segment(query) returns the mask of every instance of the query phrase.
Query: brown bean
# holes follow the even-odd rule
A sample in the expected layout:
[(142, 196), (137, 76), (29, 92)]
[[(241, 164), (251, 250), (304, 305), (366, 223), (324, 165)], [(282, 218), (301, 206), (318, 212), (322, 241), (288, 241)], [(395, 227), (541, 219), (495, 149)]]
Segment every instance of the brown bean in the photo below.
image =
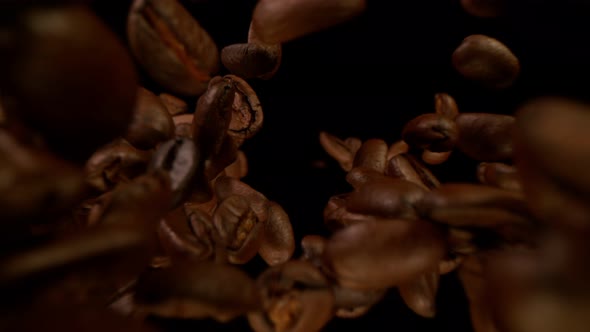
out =
[(390, 159), (385, 170), (385, 174), (392, 177), (408, 181), (416, 184), (428, 190), (438, 187), (440, 183), (436, 177), (422, 164), (414, 157), (408, 154), (400, 154)]
[(477, 175), (478, 179), (481, 183), (498, 187), (504, 189), (514, 191), (522, 191), (522, 185), (516, 167), (501, 163), (484, 163), (479, 164), (477, 168)]
[(151, 155), (150, 153), (136, 149), (124, 140), (117, 140), (97, 150), (88, 160), (85, 166), (86, 178), (86, 182), (95, 189), (104, 192), (112, 189), (118, 184), (122, 182), (127, 182), (144, 173), (148, 166)]
[(237, 153), (237, 157), (235, 161), (231, 164), (225, 168), (225, 174), (230, 177), (233, 177), (237, 179), (240, 179), (244, 177), (248, 174), (248, 163), (247, 158), (244, 152), (239, 150)]
[(194, 114), (182, 114), (172, 117), (173, 121), (175, 125), (175, 136), (180, 137), (193, 138), (193, 129), (192, 124), (194, 120)]
[(446, 253), (445, 243), (442, 232), (433, 223), (417, 220), (410, 221), (404, 220), (375, 220), (352, 225), (333, 234), (329, 241), (324, 254), (324, 258), (333, 275), (343, 287), (354, 289), (380, 289), (392, 287), (411, 280), (431, 269), (435, 268)]
[(171, 203), (172, 208), (178, 206), (189, 195), (196, 177), (199, 170), (200, 153), (192, 140), (188, 138), (177, 138), (166, 142), (160, 145), (154, 153), (150, 165), (150, 169), (157, 169), (166, 172), (170, 180), (170, 186), (173, 196)]
[(281, 44), (276, 44), (240, 43), (231, 45), (224, 47), (221, 51), (221, 60), (224, 66), (233, 74), (245, 79), (258, 78), (271, 78), (277, 70), (280, 64), (282, 55), (282, 49)]
[(424, 273), (415, 279), (402, 284), (398, 286), (400, 295), (408, 307), (417, 314), (426, 318), (433, 318), (436, 314), (436, 296), (438, 289), (440, 276), (437, 267), (436, 271)]
[(435, 96), (435, 108), (436, 114), (441, 115), (453, 120), (459, 115), (459, 110), (456, 102), (453, 97), (446, 93), (436, 93)]
[(214, 213), (213, 218), (213, 224), (220, 241), (225, 247), (228, 261), (233, 264), (245, 264), (255, 256), (259, 250), (265, 234), (265, 224), (268, 220), (261, 222), (251, 208), (247, 199), (241, 196), (235, 195), (231, 195), (221, 201)]
[(238, 195), (244, 197), (249, 203), (249, 204), (257, 216), (259, 221), (265, 222), (268, 218), (270, 203), (266, 197), (261, 193), (257, 191), (242, 181), (226, 176), (220, 176), (215, 182), (215, 194), (220, 201), (232, 195)]
[(235, 95), (232, 107), (231, 119), (228, 130), (228, 134), (233, 137), (235, 142), (238, 147), (242, 145), (245, 140), (252, 137), (262, 128), (263, 120), (263, 111), (259, 100), (255, 92), (247, 82), (238, 76), (232, 75), (227, 75), (223, 78), (231, 80), (235, 87)]
[(199, 261), (206, 260), (213, 258), (215, 253), (215, 247), (213, 243), (213, 224), (211, 218), (205, 214), (199, 211), (195, 211), (188, 217), (183, 208), (179, 208), (169, 213), (164, 219), (160, 221), (157, 230), (161, 246), (167, 254), (173, 260), (178, 259)]
[(332, 318), (334, 298), (328, 281), (320, 271), (308, 262), (300, 261), (290, 261), (284, 264), (269, 268), (257, 277), (257, 286), (261, 295), (263, 306), (262, 310), (249, 313), (248, 320), (251, 328), (257, 332), (318, 332)]
[(448, 160), (452, 152), (453, 151), (441, 152), (434, 152), (426, 150), (424, 150), (421, 156), (422, 159), (426, 164), (435, 165), (441, 164)]
[(142, 87), (138, 87), (137, 100), (134, 108), (132, 121), (126, 133), (123, 137), (134, 146), (140, 149), (147, 150), (153, 148), (159, 143), (173, 137), (174, 133), (174, 123), (166, 107), (157, 96), (150, 91)]
[(506, 45), (495, 39), (484, 35), (472, 35), (465, 38), (460, 45), (454, 52), (452, 56), (453, 65), (459, 73), (469, 80), (477, 81), (490, 88), (505, 88), (513, 84), (520, 72), (520, 64), (517, 58)]
[(282, 264), (289, 260), (292, 256), (295, 249), (295, 241), (292, 226), (288, 215), (278, 203), (270, 201), (269, 206), (269, 214), (268, 218), (264, 224), (264, 232), (263, 239), (260, 246), (259, 253), (262, 258), (271, 266)]
[(206, 89), (211, 76), (217, 71), (219, 64), (217, 47), (209, 35), (177, 0), (135, 0), (130, 10), (127, 23), (127, 34), (131, 49), (139, 62), (153, 79), (171, 92), (187, 96), (194, 96), (202, 94)]
[(379, 216), (389, 218), (394, 218), (413, 219), (417, 217), (415, 205), (422, 200), (427, 191), (420, 186), (405, 180), (392, 179), (391, 181), (386, 182), (374, 182), (368, 183), (355, 192), (351, 193), (346, 202), (346, 208), (349, 212)]
[(372, 306), (379, 302), (383, 298), (387, 292), (387, 289), (377, 290), (355, 290), (341, 287), (337, 285), (333, 285), (333, 290), (335, 302), (334, 304), (336, 311), (335, 316), (341, 318), (345, 318), (349, 319), (353, 318), (357, 318), (365, 314), (370, 310)]
[(159, 93), (159, 97), (171, 116), (175, 116), (187, 113), (188, 111), (188, 104), (183, 100), (179, 98), (168, 93)]
[(448, 117), (433, 113), (418, 116), (405, 125), (402, 132), (402, 138), (409, 146), (436, 152), (445, 152), (453, 149), (459, 138), (459, 132), (456, 124)]
[(457, 117), (455, 121), (458, 128), (460, 137), (457, 143), (457, 148), (470, 157), (479, 161), (502, 161), (512, 158), (513, 153), (512, 136), (515, 120), (513, 116), (495, 114), (477, 113), (462, 113)]
[(466, 12), (474, 16), (487, 18), (500, 16), (503, 13), (506, 1), (504, 0), (461, 0), (461, 4)]
[(404, 140), (400, 140), (390, 145), (390, 146), (388, 150), (386, 160), (389, 160), (388, 161), (392, 158), (400, 154), (406, 153), (409, 151), (409, 147), (406, 142), (402, 141)]
[(35, 132), (39, 132), (49, 147), (61, 157), (83, 163), (95, 149), (124, 134), (132, 117), (132, 112), (136, 94), (137, 80), (132, 60), (125, 48), (118, 39), (97, 16), (84, 6), (73, 5), (69, 6), (31, 6), (14, 15), (15, 26), (9, 25), (5, 32), (9, 44), (3, 47), (0, 70), (4, 73), (0, 79), (0, 88), (5, 96), (10, 96), (10, 100), (2, 100), (8, 119), (17, 119)]
[(362, 167), (374, 170), (382, 174), (384, 173), (387, 160), (388, 147), (385, 141), (380, 139), (369, 139), (363, 143), (354, 156), (352, 167)]
[(254, 10), (252, 18), (252, 29), (258, 38), (265, 43), (283, 43), (303, 36), (308, 34), (322, 30), (349, 20), (363, 12), (366, 7), (366, 0), (332, 0), (320, 2), (309, 0), (299, 1), (291, 0), (287, 1), (267, 0), (261, 0), (257, 4)]
[(346, 140), (342, 140), (326, 132), (320, 132), (319, 139), (321, 145), (326, 152), (339, 163), (342, 169), (347, 172), (351, 170), (353, 161), (357, 152), (363, 143), (357, 138), (350, 138)]
[(136, 287), (135, 300), (141, 310), (162, 317), (198, 319), (212, 318), (220, 322), (227, 322), (245, 313), (256, 310), (261, 306), (254, 281), (242, 271), (232, 266), (207, 262), (188, 262), (176, 264), (170, 268), (147, 271), (139, 279)]

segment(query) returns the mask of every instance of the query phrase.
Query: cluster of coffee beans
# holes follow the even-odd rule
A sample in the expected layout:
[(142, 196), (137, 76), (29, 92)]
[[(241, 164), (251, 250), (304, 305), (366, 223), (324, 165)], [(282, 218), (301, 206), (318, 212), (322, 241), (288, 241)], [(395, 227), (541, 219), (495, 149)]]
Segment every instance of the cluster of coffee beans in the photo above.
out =
[[(365, 11), (366, 0), (259, 0), (253, 12), (247, 40), (219, 50), (213, 39), (179, 0), (134, 0), (127, 13), (126, 44), (89, 8), (89, 1), (5, 1), (0, 15), (0, 151), (0, 223), (4, 229), (0, 236), (0, 329), (10, 331), (56, 330), (63, 331), (152, 331), (151, 317), (193, 320), (213, 319), (221, 324), (243, 317), (256, 332), (319, 332), (332, 318), (357, 318), (367, 313), (395, 287), (408, 307), (427, 319), (435, 316), (440, 275), (456, 271), (465, 289), (474, 331), (585, 331), (590, 306), (586, 264), (590, 187), (584, 173), (590, 165), (589, 107), (566, 99), (544, 98), (525, 104), (514, 116), (464, 112), (452, 96), (443, 92), (434, 95), (434, 111), (414, 118), (405, 125), (399, 141), (389, 144), (381, 139), (339, 138), (323, 131), (319, 143), (340, 164), (353, 191), (329, 198), (323, 217), (331, 236), (307, 235), (301, 239), (302, 257), (293, 258), (297, 245), (291, 222), (283, 207), (241, 180), (248, 172), (248, 160), (240, 147), (263, 128), (262, 104), (247, 80), (272, 79), (282, 63), (282, 44), (347, 21)], [(483, 89), (509, 89), (520, 73), (519, 59), (500, 41), (484, 34), (467, 36), (450, 57), (456, 72)], [(474, 171), (480, 183), (442, 183), (427, 166), (445, 163), (455, 150), (480, 163)], [(498, 0), (461, 0), (464, 11), (481, 18), (502, 14), (506, 3)], [(254, 276), (240, 268), (259, 255), (266, 267)], [(163, 91), (156, 94), (140, 84), (139, 68)], [(231, 74), (218, 76), (222, 64)]]

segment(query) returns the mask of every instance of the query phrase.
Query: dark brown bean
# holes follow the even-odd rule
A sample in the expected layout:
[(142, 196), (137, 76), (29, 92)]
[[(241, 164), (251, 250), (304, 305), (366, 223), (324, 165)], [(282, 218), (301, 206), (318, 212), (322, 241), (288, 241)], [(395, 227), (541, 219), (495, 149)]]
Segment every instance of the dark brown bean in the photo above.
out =
[(440, 186), (440, 183), (436, 177), (422, 164), (414, 157), (408, 154), (400, 154), (391, 158), (388, 163), (385, 172), (386, 175), (411, 182), (421, 186), (425, 189), (429, 190)]
[(51, 149), (62, 157), (83, 163), (95, 149), (124, 134), (132, 117), (137, 84), (133, 63), (124, 46), (99, 18), (84, 6), (32, 6), (14, 16), (15, 28), (11, 27), (6, 34), (11, 44), (3, 47), (0, 71), (4, 73), (0, 79), (0, 87), (3, 91), (3, 105), (9, 119), (19, 119), (27, 126), (40, 133)]
[(160, 221), (157, 231), (160, 243), (166, 253), (173, 261), (178, 258), (185, 260), (190, 260), (199, 261), (213, 259), (215, 252), (215, 247), (213, 241), (213, 223), (210, 217), (199, 210), (193, 211), (188, 217), (183, 208), (179, 208), (169, 213), (164, 219)]
[(342, 287), (354, 289), (384, 289), (407, 282), (436, 267), (447, 251), (443, 234), (440, 229), (431, 223), (418, 220), (409, 221), (405, 220), (375, 220), (352, 225), (333, 234), (328, 243), (324, 255), (325, 261), (331, 272)]
[(174, 123), (166, 107), (156, 95), (142, 87), (138, 87), (137, 99), (133, 113), (133, 118), (127, 132), (123, 137), (134, 146), (140, 149), (147, 150), (153, 148), (159, 143), (172, 138), (174, 134)]
[(424, 162), (431, 165), (437, 165), (443, 163), (448, 160), (452, 152), (453, 151), (443, 152), (434, 152), (426, 150), (424, 150), (421, 157)]
[(347, 172), (351, 170), (353, 161), (357, 152), (363, 143), (357, 138), (350, 138), (346, 140), (342, 140), (332, 135), (325, 132), (320, 132), (319, 137), (320, 143), (325, 151), (333, 158), (338, 161), (343, 170), (347, 171)]
[(252, 29), (261, 41), (268, 43), (281, 43), (289, 41), (311, 33), (319, 31), (341, 23), (350, 19), (358, 15), (364, 11), (366, 7), (366, 0), (334, 0), (319, 2), (311, 0), (299, 1), (294, 1), (260, 0), (254, 10), (252, 18)]
[(207, 262), (189, 262), (176, 264), (170, 268), (147, 271), (139, 279), (136, 287), (135, 300), (142, 311), (163, 317), (196, 319), (211, 318), (221, 322), (227, 322), (241, 315), (260, 308), (259, 297), (253, 280), (240, 270), (232, 266)]
[(332, 318), (334, 298), (328, 281), (320, 271), (308, 262), (300, 261), (290, 261), (285, 264), (269, 268), (257, 277), (257, 286), (260, 292), (263, 306), (262, 311), (256, 311), (248, 314), (248, 320), (252, 329), (257, 332), (318, 332)]
[(517, 168), (513, 166), (501, 163), (484, 163), (479, 164), (477, 168), (477, 175), (478, 179), (481, 183), (498, 187), (503, 189), (515, 191), (522, 191), (522, 185), (518, 173)]
[(435, 96), (435, 108), (436, 114), (441, 115), (453, 120), (459, 115), (459, 110), (456, 102), (453, 97), (446, 93), (436, 93)]
[(472, 35), (465, 38), (460, 45), (454, 52), (452, 56), (452, 61), (455, 68), (461, 75), (470, 80), (477, 81), (488, 87), (495, 88), (505, 88), (513, 84), (520, 72), (520, 65), (519, 61), (506, 45), (495, 39), (484, 35)]
[(369, 139), (363, 143), (354, 156), (352, 167), (361, 167), (365, 168), (372, 169), (382, 174), (384, 173), (387, 160), (388, 147), (385, 141), (380, 139)]
[(171, 116), (175, 116), (183, 114), (188, 112), (188, 104), (183, 100), (177, 97), (167, 93), (160, 93), (159, 97)]
[(505, 6), (506, 0), (461, 0), (461, 4), (466, 12), (474, 16), (487, 18), (490, 17), (496, 17), (502, 14)]
[(98, 150), (87, 160), (85, 168), (87, 183), (96, 189), (102, 192), (113, 189), (116, 185), (122, 182), (128, 182), (146, 171), (151, 157), (150, 153), (136, 149), (123, 139), (112, 142)]
[(150, 169), (156, 169), (161, 170), (167, 173), (170, 179), (170, 184), (173, 195), (172, 207), (176, 207), (189, 195), (193, 185), (194, 179), (199, 171), (200, 153), (192, 140), (188, 138), (178, 138), (164, 143), (155, 151), (150, 165)]
[(228, 261), (233, 264), (245, 264), (255, 256), (259, 250), (265, 234), (264, 226), (267, 221), (261, 222), (257, 217), (246, 198), (236, 195), (231, 195), (221, 201), (214, 213), (213, 218), (214, 227), (221, 243), (225, 246)]
[(402, 131), (402, 138), (409, 146), (436, 152), (445, 152), (453, 149), (459, 138), (459, 132), (456, 124), (450, 118), (437, 114), (433, 113), (418, 116), (406, 124)]
[(231, 80), (235, 87), (235, 95), (232, 107), (231, 119), (228, 130), (228, 134), (234, 138), (235, 143), (238, 147), (242, 145), (245, 140), (252, 137), (262, 128), (263, 120), (263, 111), (259, 100), (255, 92), (247, 82), (239, 77), (234, 75), (227, 75), (223, 78)]
[(476, 113), (462, 113), (457, 117), (455, 121), (458, 128), (460, 137), (457, 143), (457, 148), (470, 157), (479, 161), (502, 161), (512, 158), (513, 151), (512, 140), (512, 133), (516, 119), (512, 116), (496, 114)]
[(391, 181), (385, 182), (370, 182), (363, 186), (358, 190), (350, 194), (346, 202), (346, 209), (351, 212), (379, 216), (389, 218), (401, 218), (414, 219), (418, 216), (415, 207), (424, 197), (426, 193), (425, 189), (418, 185), (408, 181), (395, 179), (391, 179)]
[(272, 77), (277, 70), (280, 64), (282, 55), (282, 49), (281, 44), (275, 44), (241, 43), (227, 46), (221, 50), (221, 60), (224, 66), (233, 74), (244, 78), (244, 79)]
[(232, 195), (236, 195), (244, 197), (248, 201), (250, 206), (256, 214), (260, 222), (265, 222), (268, 218), (270, 203), (266, 197), (261, 193), (257, 191), (242, 181), (226, 176), (220, 176), (215, 182), (214, 191), (215, 189), (215, 194), (220, 201)]
[(270, 201), (269, 206), (269, 214), (268, 218), (264, 224), (264, 233), (262, 242), (259, 251), (260, 256), (271, 266), (282, 264), (288, 261), (292, 256), (295, 249), (295, 241), (292, 226), (288, 215), (278, 203)]
[(440, 276), (437, 267), (435, 271), (424, 273), (415, 279), (402, 284), (398, 286), (400, 295), (408, 307), (417, 314), (426, 318), (433, 318), (436, 314), (436, 297), (438, 289)]
[(211, 76), (217, 71), (219, 64), (217, 47), (209, 35), (177, 0), (135, 0), (130, 10), (127, 25), (127, 34), (132, 51), (139, 62), (154, 80), (171, 92), (181, 95), (194, 96), (202, 94), (207, 88)]

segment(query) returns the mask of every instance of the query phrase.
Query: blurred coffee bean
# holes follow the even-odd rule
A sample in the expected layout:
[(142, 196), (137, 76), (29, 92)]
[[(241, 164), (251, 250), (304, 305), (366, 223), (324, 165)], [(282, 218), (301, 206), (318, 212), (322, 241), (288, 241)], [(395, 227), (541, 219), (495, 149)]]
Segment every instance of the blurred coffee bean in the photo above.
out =
[(404, 127), (402, 133), (402, 138), (409, 146), (428, 150), (434, 152), (445, 152), (453, 149), (459, 138), (459, 132), (456, 124), (449, 117), (433, 113), (419, 116), (407, 123)]
[(326, 132), (320, 132), (319, 137), (319, 141), (326, 153), (336, 160), (340, 165), (343, 170), (347, 172), (351, 170), (353, 166), (352, 165), (356, 154), (362, 145), (362, 140), (355, 138), (351, 138), (343, 140)]
[(318, 332), (332, 318), (334, 298), (328, 281), (320, 271), (308, 262), (300, 261), (290, 261), (285, 264), (269, 268), (258, 276), (256, 283), (262, 303), (262, 310), (250, 312), (247, 317), (252, 329), (257, 332)]
[(288, 261), (292, 256), (295, 249), (295, 239), (291, 223), (287, 213), (278, 203), (270, 201), (269, 206), (269, 214), (268, 218), (264, 224), (264, 233), (260, 247), (259, 253), (268, 265), (272, 266), (282, 264)]
[(135, 0), (130, 10), (127, 25), (127, 33), (132, 51), (139, 62), (152, 78), (164, 88), (170, 92), (185, 96), (194, 96), (202, 94), (206, 89), (211, 76), (218, 70), (219, 63), (217, 47), (209, 35), (181, 4), (176, 0)]
[(472, 35), (465, 38), (460, 45), (454, 52), (452, 56), (453, 65), (457, 71), (467, 79), (479, 82), (487, 87), (499, 89), (508, 87), (516, 80), (520, 72), (520, 62), (507, 46), (495, 39), (484, 35)]
[(366, 0), (331, 0), (319, 2), (313, 0), (297, 1), (265, 0), (261, 0), (257, 4), (252, 15), (252, 32), (262, 41), (269, 44), (286, 42), (342, 23), (362, 13), (366, 7)]
[(14, 14), (14, 23), (7, 28), (10, 42), (0, 53), (4, 74), (0, 80), (3, 97), (9, 100), (5, 105), (8, 118), (22, 119), (23, 123), (40, 132), (50, 147), (62, 157), (77, 161), (85, 161), (95, 149), (124, 133), (131, 119), (137, 83), (132, 61), (124, 47), (113, 33), (87, 8), (80, 6), (34, 6)]
[(118, 184), (122, 182), (128, 182), (134, 178), (144, 173), (151, 158), (151, 153), (136, 149), (123, 139), (119, 139), (97, 150), (88, 160), (85, 165), (86, 177), (86, 182), (95, 189), (104, 192), (112, 189)]
[(478, 180), (482, 183), (498, 187), (503, 189), (517, 191), (522, 191), (522, 186), (517, 167), (501, 163), (488, 163), (484, 162), (479, 164), (477, 168), (477, 174)]
[(173, 137), (174, 133), (174, 124), (170, 115), (166, 107), (157, 96), (143, 87), (139, 87), (132, 121), (124, 137), (127, 141), (137, 148), (145, 150), (153, 148), (159, 143)]
[(474, 16), (486, 18), (491, 17), (496, 17), (502, 14), (503, 12), (506, 0), (461, 0), (461, 4), (466, 12)]
[(512, 116), (496, 114), (476, 113), (462, 113), (455, 120), (459, 133), (459, 139), (457, 143), (457, 148), (470, 157), (479, 161), (502, 161), (512, 158), (513, 149), (512, 142), (512, 131), (514, 127), (515, 118)]
[(172, 117), (173, 116), (183, 114), (188, 112), (188, 104), (183, 100), (170, 94), (166, 93), (162, 93), (158, 95), (160, 99)]
[(178, 138), (168, 141), (160, 145), (158, 149), (154, 152), (152, 160), (150, 164), (150, 169), (157, 169), (166, 172), (170, 179), (170, 186), (173, 196), (171, 203), (171, 207), (176, 207), (189, 195), (195, 178), (200, 170), (199, 167), (200, 154), (193, 141), (189, 138)]
[(195, 319), (212, 318), (220, 322), (228, 322), (237, 316), (260, 309), (260, 301), (254, 281), (247, 276), (244, 272), (232, 266), (212, 263), (213, 262), (185, 263), (179, 263), (169, 268), (148, 271), (139, 278), (136, 287), (135, 299), (141, 311), (162, 317)]
[(440, 276), (437, 267), (434, 271), (425, 273), (415, 279), (400, 285), (398, 287), (400, 295), (408, 307), (418, 315), (428, 318), (433, 318), (436, 314), (436, 296), (438, 289)]

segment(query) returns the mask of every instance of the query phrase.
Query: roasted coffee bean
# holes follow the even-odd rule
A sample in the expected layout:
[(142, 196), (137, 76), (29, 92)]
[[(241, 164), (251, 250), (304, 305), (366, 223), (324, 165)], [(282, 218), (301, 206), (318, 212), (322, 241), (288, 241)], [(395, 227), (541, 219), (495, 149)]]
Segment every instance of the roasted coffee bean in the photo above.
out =
[(456, 70), (467, 79), (477, 81), (490, 88), (505, 88), (513, 84), (520, 72), (520, 64), (517, 58), (506, 45), (495, 39), (484, 35), (472, 35), (465, 38), (460, 45), (454, 52), (452, 56), (452, 63)]
[(262, 302), (262, 310), (248, 313), (248, 320), (252, 329), (257, 332), (318, 332), (333, 317), (334, 298), (328, 281), (320, 271), (308, 262), (300, 261), (291, 261), (275, 267), (271, 267), (258, 276), (256, 283)]
[(259, 221), (264, 222), (268, 219), (270, 203), (268, 199), (262, 194), (240, 180), (225, 176), (220, 176), (215, 182), (214, 190), (216, 196), (220, 201), (232, 195), (237, 195), (243, 197), (248, 201), (249, 205), (256, 214)]
[(258, 293), (254, 282), (247, 274), (232, 266), (207, 262), (188, 262), (184, 263), (180, 262), (169, 268), (148, 271), (141, 276), (137, 282), (135, 296), (134, 298), (140, 310), (155, 315), (163, 317), (197, 319), (212, 318), (220, 322), (227, 322), (243, 314), (257, 310), (261, 307)]
[(188, 104), (183, 100), (177, 97), (167, 93), (160, 93), (159, 97), (171, 116), (175, 116), (189, 112), (188, 111)]
[(268, 43), (283, 43), (342, 23), (362, 13), (366, 7), (366, 0), (332, 0), (320, 2), (312, 0), (299, 1), (261, 0), (257, 4), (252, 15), (252, 30), (261, 41)]
[(459, 138), (459, 132), (457, 126), (449, 117), (434, 113), (432, 114), (426, 114), (416, 117), (405, 125), (402, 132), (402, 138), (409, 146), (436, 152), (445, 152), (453, 149)]
[(244, 264), (251, 260), (257, 253), (264, 238), (265, 232), (265, 223), (260, 221), (246, 198), (236, 195), (232, 195), (221, 200), (213, 216), (213, 224), (220, 241), (225, 247), (228, 261), (233, 264)]
[(0, 329), (7, 331), (11, 331), (32, 332), (42, 330), (50, 332), (65, 331), (76, 331), (99, 332), (105, 331), (118, 332), (156, 332), (156, 329), (143, 322), (138, 321), (128, 317), (123, 317), (102, 306), (94, 305), (77, 305), (61, 303), (43, 303), (14, 314), (9, 318), (0, 320)]
[(338, 162), (344, 171), (350, 171), (356, 154), (363, 143), (357, 138), (350, 138), (346, 140), (342, 140), (332, 135), (325, 132), (320, 132), (319, 137), (319, 141), (325, 151)]
[(529, 102), (518, 111), (515, 135), (515, 143), (518, 147), (515, 157), (527, 203), (532, 212), (542, 221), (555, 225), (567, 225), (582, 229), (587, 229), (590, 210), (588, 204), (590, 177), (586, 176), (585, 167), (590, 164), (587, 151), (590, 151), (585, 127), (589, 122), (588, 105), (559, 98), (542, 98)]
[(229, 135), (234, 138), (235, 143), (238, 147), (242, 145), (245, 140), (252, 137), (262, 128), (263, 120), (263, 114), (260, 102), (255, 92), (247, 82), (239, 77), (234, 75), (227, 75), (223, 78), (231, 80), (235, 87), (235, 95), (232, 110), (231, 119), (228, 130)]
[(479, 161), (500, 161), (512, 158), (513, 149), (512, 142), (512, 132), (514, 127), (515, 119), (513, 116), (495, 114), (477, 113), (462, 113), (455, 120), (459, 133), (460, 137), (457, 143), (457, 148), (470, 157)]
[(178, 208), (168, 214), (165, 218), (160, 221), (157, 231), (161, 246), (172, 260), (178, 259), (199, 261), (213, 259), (215, 252), (215, 247), (213, 237), (213, 223), (210, 217), (204, 213), (198, 210), (194, 211), (189, 215), (185, 214), (184, 208)]
[(354, 156), (352, 167), (361, 167), (365, 168), (372, 169), (382, 174), (384, 173), (387, 160), (388, 147), (385, 141), (378, 139), (369, 139), (363, 143)]
[(118, 184), (122, 182), (129, 182), (129, 181), (145, 172), (149, 163), (151, 156), (149, 152), (139, 150), (130, 145), (126, 140), (119, 139), (97, 150), (88, 160), (85, 166), (86, 178), (86, 182), (95, 189), (104, 192), (112, 189)]
[(331, 273), (338, 281), (342, 287), (354, 289), (382, 289), (392, 287), (412, 280), (436, 267), (447, 251), (443, 234), (440, 229), (431, 223), (419, 220), (374, 220), (351, 225), (333, 234), (329, 240), (324, 253), (324, 259)]
[(277, 71), (281, 61), (282, 48), (280, 44), (272, 44), (252, 43), (248, 43), (232, 44), (222, 49), (221, 54), (221, 60), (224, 66), (233, 74), (246, 79), (256, 78), (269, 79)]
[(461, 4), (466, 12), (472, 15), (485, 18), (490, 17), (496, 17), (502, 14), (504, 10), (506, 4), (506, 0), (461, 0)]
[(479, 164), (477, 168), (477, 175), (478, 179), (481, 183), (498, 187), (503, 189), (515, 191), (522, 191), (522, 187), (517, 168), (513, 166), (501, 163), (484, 163)]
[(135, 105), (133, 118), (127, 132), (123, 137), (134, 146), (140, 149), (147, 150), (153, 148), (159, 143), (172, 138), (174, 134), (174, 124), (170, 115), (166, 107), (156, 95), (142, 87), (138, 87), (137, 100)]
[(353, 318), (357, 318), (367, 313), (371, 308), (374, 305), (383, 299), (387, 291), (386, 289), (380, 290), (355, 290), (341, 287), (337, 285), (333, 285), (334, 301), (334, 305), (336, 309), (335, 316), (341, 318), (345, 318), (349, 319)]
[(388, 150), (386, 159), (389, 161), (392, 158), (400, 154), (406, 153), (409, 151), (409, 147), (406, 142), (402, 141), (404, 140), (400, 140), (396, 142), (392, 144), (391, 144)]
[(150, 169), (158, 169), (166, 172), (170, 179), (170, 184), (173, 195), (172, 207), (178, 206), (189, 195), (193, 185), (194, 179), (199, 171), (199, 167), (200, 153), (192, 140), (188, 138), (178, 138), (164, 143), (155, 151), (150, 165)]
[(453, 151), (443, 152), (434, 152), (426, 150), (424, 150), (421, 157), (424, 162), (431, 165), (437, 165), (443, 163), (448, 160), (452, 152)]
[(177, 115), (172, 118), (175, 125), (175, 136), (179, 138), (193, 138), (193, 126), (192, 124), (194, 120), (194, 114), (180, 114), (182, 115)]
[(432, 318), (436, 315), (436, 296), (438, 289), (440, 276), (437, 268), (433, 271), (425, 273), (417, 278), (406, 283), (404, 283), (398, 286), (400, 295), (408, 307), (417, 314), (423, 317)]
[(238, 179), (245, 177), (248, 173), (248, 163), (246, 155), (243, 151), (238, 151), (236, 160), (231, 164), (225, 168), (225, 175)]
[(13, 225), (50, 222), (55, 217), (73, 207), (85, 196), (87, 187), (84, 182), (84, 175), (81, 169), (69, 163), (59, 159), (46, 151), (23, 146), (5, 131), (0, 131), (0, 173), (2, 177), (0, 188), (0, 218), (4, 227), (9, 227)]
[(303, 253), (301, 259), (309, 262), (315, 266), (321, 269), (323, 265), (322, 258), (328, 239), (322, 236), (318, 235), (305, 235), (301, 241), (301, 247)]
[(436, 93), (435, 96), (435, 108), (436, 114), (441, 115), (453, 120), (459, 115), (459, 110), (456, 102), (453, 97), (446, 93)]
[(217, 76), (212, 79), (206, 92), (199, 98), (194, 115), (193, 126), (193, 137), (202, 154), (203, 161), (218, 154), (223, 144), (232, 119), (233, 105), (235, 100), (236, 88), (235, 84), (230, 78)]
[(392, 179), (388, 182), (371, 182), (366, 184), (356, 191), (350, 194), (346, 202), (346, 209), (351, 212), (379, 216), (387, 218), (401, 218), (414, 219), (418, 217), (415, 206), (422, 201), (427, 192), (424, 188), (414, 183), (404, 180)]
[(491, 227), (509, 224), (529, 224), (531, 220), (522, 193), (505, 190), (485, 185), (452, 183), (454, 184), (445, 184), (427, 193), (419, 203), (417, 208), (421, 215), (431, 220), (459, 227), (467, 226), (476, 227)]
[(363, 167), (355, 167), (348, 172), (345, 178), (348, 183), (355, 189), (357, 190), (366, 184), (370, 182), (393, 182), (390, 180), (395, 180), (394, 178), (386, 175), (381, 172), (369, 168)]
[(216, 45), (209, 35), (177, 0), (135, 0), (130, 10), (127, 25), (127, 34), (131, 49), (139, 62), (152, 78), (170, 92), (185, 96), (194, 96), (202, 94), (207, 88), (211, 76), (217, 71), (219, 64), (219, 53)]
[(132, 60), (115, 35), (88, 9), (82, 6), (32, 6), (14, 15), (15, 25), (8, 28), (7, 36), (10, 44), (2, 47), (0, 70), (4, 73), (0, 79), (4, 106), (8, 119), (19, 119), (27, 127), (39, 132), (50, 148), (61, 157), (83, 163), (95, 149), (124, 134), (132, 117), (137, 83)]
[(292, 256), (295, 249), (295, 241), (292, 226), (288, 215), (278, 203), (270, 201), (269, 206), (269, 214), (268, 218), (264, 224), (264, 232), (259, 251), (260, 256), (271, 266), (282, 264), (288, 261)]
[(389, 159), (385, 173), (386, 175), (411, 182), (421, 186), (427, 190), (440, 186), (440, 183), (436, 177), (423, 165), (415, 158), (411, 155), (407, 154), (400, 154)]

